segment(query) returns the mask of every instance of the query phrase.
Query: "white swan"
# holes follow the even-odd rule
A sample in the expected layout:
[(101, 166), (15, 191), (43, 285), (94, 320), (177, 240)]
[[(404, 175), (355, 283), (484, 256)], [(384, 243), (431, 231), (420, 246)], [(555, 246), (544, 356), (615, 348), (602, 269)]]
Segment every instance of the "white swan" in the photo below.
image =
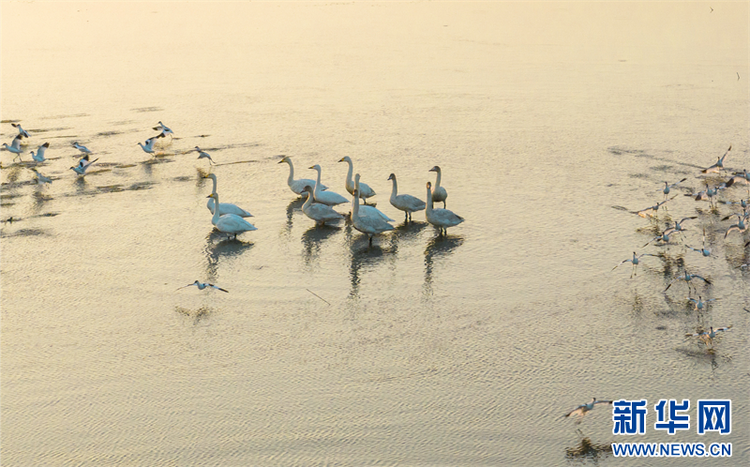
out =
[[(395, 220), (390, 218), (374, 206), (368, 205), (362, 205), (359, 209), (359, 213), (360, 217), (378, 217), (386, 221), (391, 222)], [(356, 174), (354, 180), (355, 191), (358, 191), (360, 187), (360, 174)]]
[(396, 208), (405, 212), (405, 222), (411, 220), (412, 212), (424, 210), (426, 206), (425, 202), (411, 195), (406, 194), (398, 195), (397, 179), (395, 174), (391, 173), (388, 178), (388, 180), (392, 180), (392, 191), (390, 197), (390, 203)]
[(38, 162), (42, 162), (46, 161), (45, 154), (46, 149), (49, 147), (49, 143), (45, 141), (45, 143), (39, 146), (35, 155), (34, 151), (31, 151), (31, 155), (34, 161)]
[(357, 230), (368, 235), (369, 239), (369, 245), (372, 246), (372, 239), (373, 235), (390, 230), (394, 230), (394, 226), (377, 216), (367, 217), (361, 217), (359, 211), (359, 197), (356, 189), (353, 195), (352, 216), (352, 224), (356, 230)]
[(433, 208), (433, 201), (431, 189), (431, 183), (427, 182), (426, 186), (427, 190), (426, 217), (427, 221), (440, 229), (440, 236), (444, 233), (447, 235), (447, 228), (457, 225), (465, 220), (448, 209)]
[[(352, 196), (356, 188), (352, 178), (353, 174), (353, 163), (349, 156), (345, 156), (337, 162), (348, 162), (348, 170), (345, 182), (345, 186), (347, 190)], [(367, 203), (366, 199), (371, 197), (376, 194), (374, 190), (366, 184), (360, 182), (359, 186), (360, 198), (364, 200), (365, 204)]]
[(432, 200), (436, 202), (444, 202), (444, 209), (446, 206), (447, 192), (444, 187), (441, 186), (441, 170), (439, 166), (435, 166), (429, 170), (437, 173), (436, 183), (432, 195)]
[[(309, 186), (314, 187), (316, 183), (315, 180), (307, 179), (302, 179), (294, 180), (294, 168), (291, 160), (288, 156), (284, 156), (278, 163), (286, 163), (290, 166), (290, 170), (287, 182), (289, 187), (295, 194), (300, 195), (303, 193), (305, 186)], [(325, 190), (328, 188), (326, 186), (321, 184), (320, 186), (321, 190)]]
[(343, 216), (337, 212), (331, 207), (327, 205), (319, 203), (315, 203), (313, 200), (313, 189), (310, 185), (306, 185), (303, 192), (307, 193), (307, 199), (303, 205), (302, 210), (305, 215), (316, 222), (317, 225), (322, 225), (328, 222), (334, 222), (343, 219)]
[[(228, 214), (220, 215), (219, 210), (216, 210), (213, 215), (212, 222), (219, 231), (235, 237), (241, 233), (257, 230), (257, 228), (241, 217), (233, 214)], [(216, 203), (220, 205), (218, 193), (211, 193), (208, 197), (215, 199)]]
[[(242, 217), (254, 217), (251, 213), (233, 204), (227, 203), (219, 203), (219, 215), (232, 214)], [(217, 179), (215, 174), (208, 174), (207, 177), (212, 179), (213, 185), (212, 190), (212, 194), (217, 194)], [(210, 197), (207, 203), (207, 207), (212, 214), (214, 214), (215, 206), (215, 200)]]
[(309, 168), (317, 171), (317, 178), (314, 187), (313, 196), (314, 194), (314, 201), (331, 206), (346, 203), (347, 199), (337, 193), (330, 191), (322, 191), (320, 180), (322, 168), (317, 164)]

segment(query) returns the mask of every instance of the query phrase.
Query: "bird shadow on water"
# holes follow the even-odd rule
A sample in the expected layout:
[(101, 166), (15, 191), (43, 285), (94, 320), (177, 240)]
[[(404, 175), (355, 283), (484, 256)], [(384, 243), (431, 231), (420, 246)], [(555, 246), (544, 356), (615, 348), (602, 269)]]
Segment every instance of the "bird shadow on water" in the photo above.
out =
[(319, 256), (321, 244), (342, 230), (340, 227), (326, 225), (320, 226), (314, 226), (303, 232), (301, 239), (303, 247), (303, 260), (308, 267)]
[(574, 446), (566, 448), (565, 453), (566, 460), (581, 463), (586, 463), (590, 461), (595, 465), (598, 465), (598, 461), (609, 456), (612, 452), (612, 448), (611, 444), (599, 444), (594, 442), (589, 438), (582, 435), (581, 436), (580, 442)]
[(425, 249), (424, 256), (425, 269), (424, 288), (426, 294), (431, 296), (435, 261), (452, 254), (454, 250), (463, 244), (464, 240), (463, 236), (435, 235), (428, 243)]
[(177, 306), (175, 306), (175, 311), (180, 314), (190, 319), (194, 325), (196, 325), (210, 317), (211, 314), (217, 310), (204, 305), (194, 309)]
[(385, 260), (393, 252), (389, 249), (383, 249), (375, 240), (371, 246), (369, 243), (369, 239), (367, 235), (363, 234), (358, 236), (352, 236), (350, 246), (350, 277), (351, 285), (350, 298), (355, 298), (359, 296), (359, 287), (362, 277), (364, 268), (370, 268)]

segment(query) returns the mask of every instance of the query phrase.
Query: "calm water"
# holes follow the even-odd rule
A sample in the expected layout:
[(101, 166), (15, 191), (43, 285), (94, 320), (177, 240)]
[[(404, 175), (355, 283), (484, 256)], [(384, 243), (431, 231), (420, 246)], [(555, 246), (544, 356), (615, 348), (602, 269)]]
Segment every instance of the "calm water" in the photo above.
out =
[[(606, 449), (611, 442), (732, 442), (733, 457), (706, 461), (711, 465), (742, 465), (750, 458), (748, 338), (750, 298), (747, 233), (724, 235), (736, 206), (695, 201), (680, 194), (705, 186), (699, 173), (733, 145), (725, 166), (748, 169), (748, 4), (584, 4), (539, 4), (447, 3), (75, 4), (3, 3), (2, 10), (2, 142), (11, 143), (17, 121), (32, 134), (21, 164), (2, 151), (2, 207), (2, 243), (2, 464), (7, 466), (194, 465), (685, 465), (685, 459), (617, 459)], [(731, 435), (696, 435), (696, 424), (672, 437), (654, 429), (651, 409), (645, 436), (636, 440), (612, 435), (611, 411), (599, 407), (578, 425), (561, 415), (590, 399), (675, 399), (731, 398), (734, 421)], [(307, 166), (321, 164), (324, 184), (343, 194), (347, 154), (366, 183), (376, 190), (378, 207), (396, 220), (396, 231), (375, 237), (373, 247), (350, 225), (315, 229), (286, 183), (288, 167), (277, 163), (282, 153), (294, 159), (297, 178), (315, 175)], [(467, 219), (442, 239), (418, 212), (410, 225), (388, 202), (391, 171), (398, 175), (400, 191), (424, 198), (433, 165), (441, 165), (450, 209)], [(221, 200), (250, 209), (257, 230), (225, 242), (211, 230), (206, 162), (190, 151), (196, 144), (213, 155)], [(698, 295), (719, 299), (701, 314), (692, 310), (684, 282), (662, 291), (685, 267), (713, 280), (711, 286), (698, 285)], [(663, 182), (685, 178), (682, 190), (655, 222), (628, 213), (661, 201)], [(642, 246), (673, 220), (695, 215), (683, 239), (666, 246)], [(176, 135), (154, 158), (139, 148), (161, 119)], [(73, 140), (91, 147), (99, 161), (83, 179), (68, 169), (79, 159)], [(683, 335), (704, 326), (729, 326), (711, 351)], [(55, 182), (42, 188), (33, 181), (29, 151), (46, 141), (48, 161), (36, 167)], [(645, 258), (631, 281), (629, 264), (611, 269), (635, 250), (662, 255)], [(749, 195), (745, 184), (721, 192), (719, 199), (733, 202)], [(228, 293), (179, 287), (198, 279), (225, 287)], [(682, 245), (700, 246), (703, 229), (714, 255), (705, 259)]]

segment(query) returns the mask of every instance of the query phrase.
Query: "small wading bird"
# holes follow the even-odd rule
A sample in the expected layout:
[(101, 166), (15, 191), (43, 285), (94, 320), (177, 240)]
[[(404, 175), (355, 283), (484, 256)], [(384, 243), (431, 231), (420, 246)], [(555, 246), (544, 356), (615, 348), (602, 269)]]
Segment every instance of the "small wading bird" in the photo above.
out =
[[(315, 188), (316, 182), (315, 180), (307, 179), (302, 179), (294, 180), (294, 169), (292, 161), (288, 156), (283, 156), (278, 163), (286, 163), (290, 166), (290, 170), (287, 182), (288, 185), (293, 192), (298, 195), (302, 195), (306, 186), (310, 186)], [(321, 190), (325, 190), (328, 188), (326, 186), (321, 184), (320, 187)]]
[(92, 161), (89, 161), (89, 156), (88, 154), (79, 160), (79, 163), (75, 166), (69, 168), (74, 171), (81, 176), (85, 175), (88, 168), (96, 162), (98, 158)]
[(161, 121), (159, 121), (157, 126), (152, 128), (154, 129), (152, 130), (161, 131), (161, 133), (159, 137), (164, 137), (164, 136), (169, 134), (173, 134), (173, 131), (169, 128), (164, 125)]
[(432, 192), (432, 201), (436, 202), (440, 202), (442, 201), (444, 205), (443, 208), (447, 208), (446, 207), (447, 192), (445, 188), (441, 186), (441, 169), (439, 166), (435, 166), (428, 171), (437, 172), (436, 182), (434, 188)]
[(684, 178), (679, 181), (670, 185), (669, 183), (665, 181), (665, 187), (662, 191), (664, 194), (665, 201), (667, 199), (670, 192), (672, 188), (674, 188), (681, 183), (687, 180), (687, 178)]
[(10, 146), (7, 145), (7, 143), (3, 143), (1, 146), (10, 152), (16, 155), (13, 160), (15, 161), (23, 153), (23, 149), (21, 149), (20, 145), (22, 137), (19, 133), (13, 140)]
[(706, 331), (694, 333), (687, 333), (684, 337), (697, 337), (706, 344), (707, 347), (711, 347), (713, 343), (713, 339), (718, 335), (716, 333), (730, 330), (732, 328), (732, 324), (731, 326), (716, 328), (710, 327), (709, 331)]
[(34, 151), (32, 151), (31, 152), (32, 159), (36, 162), (40, 163), (46, 161), (45, 154), (46, 149), (49, 148), (49, 144), (50, 143), (46, 142), (45, 143), (39, 146), (35, 155)]
[(686, 270), (683, 275), (678, 276), (674, 278), (664, 290), (663, 292), (665, 292), (676, 282), (681, 280), (685, 281), (688, 285), (689, 293), (692, 287), (691, 282), (694, 279), (699, 279), (705, 282), (706, 284), (711, 285), (712, 283), (711, 281), (700, 276), (696, 274), (689, 274)]
[(24, 137), (29, 138), (30, 136), (28, 132), (22, 128), (20, 124), (12, 123), (11, 124), (12, 126), (18, 130), (18, 135), (23, 138)]
[(725, 152), (723, 156), (719, 157), (716, 163), (709, 167), (702, 170), (701, 173), (705, 174), (710, 173), (718, 173), (724, 169), (724, 160), (727, 155), (731, 150), (732, 146), (730, 145), (726, 152)]
[[(215, 209), (212, 219), (213, 224), (220, 232), (228, 234), (228, 236), (232, 236), (236, 239), (237, 235), (245, 232), (257, 230), (255, 226), (251, 224), (241, 217), (234, 214), (228, 214), (220, 215), (219, 209)], [(217, 193), (211, 193), (208, 197), (214, 199), (217, 205), (220, 205), (219, 196)]]
[(199, 155), (197, 159), (208, 159), (211, 166), (215, 164), (213, 160), (210, 155), (202, 150), (197, 146), (195, 146), (195, 150), (199, 153)]
[[(346, 176), (345, 185), (346, 191), (353, 195), (355, 188), (355, 184), (353, 180), (353, 162), (349, 156), (345, 156), (337, 162), (347, 162), (348, 166), (348, 171)], [(360, 194), (360, 198), (363, 200), (364, 204), (367, 204), (367, 199), (375, 195), (375, 191), (368, 185), (360, 181), (358, 189)]]
[(633, 252), (633, 256), (632, 259), (626, 259), (621, 262), (612, 269), (613, 272), (617, 267), (627, 262), (632, 262), (631, 280), (637, 273), (637, 267), (640, 262), (640, 258), (647, 256), (657, 256), (657, 255), (645, 253), (640, 255), (636, 255), (636, 252)]
[(202, 283), (197, 280), (195, 282), (179, 288), (177, 290), (188, 287), (192, 286), (196, 286), (199, 290), (202, 290), (206, 288), (213, 288), (223, 292), (228, 293), (228, 291), (213, 284), (207, 283)]
[(666, 199), (652, 206), (643, 209), (638, 211), (631, 211), (631, 213), (636, 214), (641, 217), (646, 218), (654, 217), (658, 211), (660, 207), (677, 196), (676, 195), (671, 198)]
[(711, 255), (711, 253), (710, 249), (706, 247), (706, 242), (705, 229), (704, 227), (703, 232), (702, 247), (699, 249), (694, 248), (687, 245), (685, 245), (687, 248), (693, 251), (701, 253), (704, 257), (707, 257)]
[(445, 233), (447, 236), (447, 228), (458, 225), (465, 220), (448, 209), (433, 208), (433, 201), (431, 189), (431, 183), (427, 181), (426, 186), (427, 199), (426, 206), (426, 218), (429, 223), (439, 228), (439, 235), (441, 236)]
[(84, 154), (89, 155), (87, 154), (92, 154), (92, 151), (91, 151), (86, 147), (82, 145), (81, 145), (77, 142), (75, 142), (71, 145), (80, 151)]
[(583, 404), (565, 414), (564, 419), (573, 415), (577, 416), (577, 420), (576, 423), (580, 423), (580, 422), (587, 412), (593, 410), (596, 404), (610, 404), (610, 405), (614, 402), (610, 400), (604, 400), (600, 401), (595, 398), (593, 398), (589, 403)]
[(425, 202), (409, 194), (404, 194), (398, 195), (397, 179), (395, 174), (391, 173), (388, 178), (388, 180), (392, 180), (392, 191), (390, 197), (390, 203), (398, 209), (404, 211), (405, 215), (405, 222), (410, 221), (412, 217), (412, 212), (424, 210), (426, 206)]
[(688, 298), (689, 302), (693, 303), (695, 311), (700, 311), (704, 309), (705, 307), (707, 310), (708, 303), (711, 302), (718, 300), (717, 298), (708, 299), (704, 301), (703, 301), (701, 296), (699, 294), (699, 298), (697, 300), (693, 298), (689, 297)]

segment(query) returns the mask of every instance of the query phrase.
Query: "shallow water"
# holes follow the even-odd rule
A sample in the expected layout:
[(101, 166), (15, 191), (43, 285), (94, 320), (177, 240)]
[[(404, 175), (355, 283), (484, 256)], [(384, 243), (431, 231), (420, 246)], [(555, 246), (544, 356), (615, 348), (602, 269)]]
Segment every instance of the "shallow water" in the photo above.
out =
[[(599, 407), (578, 426), (561, 415), (590, 399), (731, 398), (734, 421), (731, 435), (696, 435), (695, 429), (672, 436), (653, 430), (653, 410), (644, 442), (732, 442), (733, 458), (710, 459), (711, 465), (741, 465), (748, 457), (748, 311), (748, 233), (724, 235), (733, 206), (695, 201), (681, 194), (704, 185), (698, 173), (733, 145), (725, 164), (731, 169), (748, 168), (748, 5), (658, 4), (223, 4), (5, 4), (2, 8), (2, 142), (12, 141), (15, 120), (32, 134), (21, 164), (3, 150), (2, 160), (2, 465), (561, 465), (570, 464), (635, 465), (608, 452), (609, 443), (633, 440), (613, 435), (611, 414)], [(397, 230), (368, 239), (347, 224), (316, 229), (287, 185), (282, 153), (294, 159), (296, 178), (315, 175), (307, 166), (321, 164), (324, 183), (343, 195), (347, 154), (363, 180), (375, 189), (377, 206), (396, 220)], [(444, 238), (417, 213), (409, 225), (388, 202), (390, 172), (397, 173), (400, 191), (424, 198), (433, 165), (441, 165), (450, 209), (467, 219)], [(221, 200), (247, 208), (257, 229), (229, 242), (213, 232), (205, 200), (211, 189), (207, 163), (190, 151), (197, 145), (213, 155)], [(705, 259), (677, 242), (641, 248), (671, 220), (694, 215), (683, 242), (699, 247), (704, 228), (714, 256)], [(685, 283), (664, 289), (683, 266), (713, 280), (697, 293), (719, 299), (703, 313), (692, 312)], [(631, 214), (662, 199), (663, 182), (685, 178), (679, 194), (653, 222)], [(176, 132), (154, 158), (138, 148), (159, 119)], [(701, 327), (731, 325), (711, 351), (683, 336)], [(79, 160), (73, 140), (92, 148), (98, 161), (84, 178), (68, 169)], [(47, 140), (49, 161), (36, 167), (54, 183), (37, 186), (28, 152)], [(635, 250), (661, 255), (645, 258), (631, 281), (629, 264), (611, 269)], [(721, 192), (719, 200), (732, 201), (749, 195), (744, 184)], [(230, 291), (177, 289), (198, 279)], [(682, 465), (685, 459), (638, 459), (638, 465)]]

